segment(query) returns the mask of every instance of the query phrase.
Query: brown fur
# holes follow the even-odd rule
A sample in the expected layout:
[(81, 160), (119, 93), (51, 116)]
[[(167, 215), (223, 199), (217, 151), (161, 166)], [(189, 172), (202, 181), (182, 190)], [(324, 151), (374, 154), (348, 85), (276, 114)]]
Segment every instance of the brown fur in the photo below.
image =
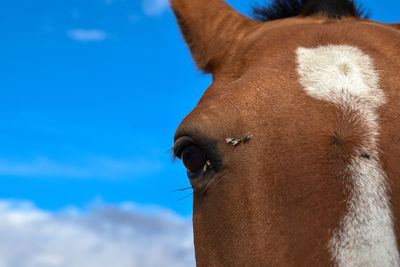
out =
[[(183, 121), (176, 133), (175, 140), (182, 136), (203, 136), (215, 141), (223, 160), (223, 168), (210, 181), (206, 192), (194, 187), (193, 220), (197, 266), (328, 266), (332, 264), (327, 247), (333, 231), (344, 214), (348, 192), (344, 184), (347, 175), (345, 168), (354, 155), (354, 148), (359, 146), (365, 132), (364, 126), (349, 122), (350, 114), (345, 114), (334, 105), (308, 97), (299, 83), (296, 69), (295, 52), (298, 47), (314, 47), (327, 44), (344, 44), (356, 46), (372, 57), (381, 77), (381, 86), (389, 101), (379, 111), (381, 130), (380, 150), (382, 163), (388, 176), (391, 187), (390, 195), (396, 226), (400, 218), (400, 125), (400, 33), (388, 25), (354, 18), (335, 20), (322, 17), (285, 19), (264, 23), (254, 22), (239, 15), (220, 0), (172, 0), (172, 5), (195, 59), (200, 67), (212, 72), (214, 80), (196, 107)], [(224, 140), (228, 137), (244, 136), (249, 131), (254, 136), (248, 144), (235, 147), (225, 144)], [(400, 230), (397, 226), (396, 237), (400, 238)]]
[(193, 1), (171, 0), (171, 3), (182, 33), (192, 53), (193, 58), (197, 63), (199, 67), (207, 72), (213, 72), (219, 67), (219, 63), (224, 61), (231, 56), (229, 53), (237, 44), (243, 36), (248, 32), (251, 27), (257, 23), (241, 15), (235, 11), (225, 3), (219, 0), (208, 0), (206, 5), (201, 1)]

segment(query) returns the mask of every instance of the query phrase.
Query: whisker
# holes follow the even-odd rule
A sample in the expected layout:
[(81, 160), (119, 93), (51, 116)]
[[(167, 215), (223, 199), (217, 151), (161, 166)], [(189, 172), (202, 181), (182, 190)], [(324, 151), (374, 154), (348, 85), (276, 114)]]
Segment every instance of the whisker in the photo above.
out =
[(177, 189), (169, 192), (173, 193), (176, 192), (185, 191), (191, 189), (193, 189), (193, 187), (186, 187), (188, 188)]
[(177, 200), (176, 199), (177, 203), (179, 201), (181, 201), (191, 196), (192, 195), (194, 194), (192, 193), (189, 194), (184, 197)]

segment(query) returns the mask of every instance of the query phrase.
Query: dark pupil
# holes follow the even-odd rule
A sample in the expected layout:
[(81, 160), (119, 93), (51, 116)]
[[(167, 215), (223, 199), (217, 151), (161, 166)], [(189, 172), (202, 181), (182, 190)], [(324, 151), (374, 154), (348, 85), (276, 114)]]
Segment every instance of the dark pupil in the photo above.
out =
[(202, 150), (197, 147), (192, 145), (184, 149), (184, 150), (181, 155), (181, 159), (184, 165), (189, 172), (193, 173), (203, 168), (206, 163), (206, 159), (205, 155)]

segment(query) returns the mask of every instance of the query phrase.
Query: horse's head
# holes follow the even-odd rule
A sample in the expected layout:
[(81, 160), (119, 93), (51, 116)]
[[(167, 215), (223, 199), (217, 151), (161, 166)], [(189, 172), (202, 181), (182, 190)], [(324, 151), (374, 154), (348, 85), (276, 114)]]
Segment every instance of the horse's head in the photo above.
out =
[[(378, 133), (400, 134), (399, 128), (384, 122), (378, 126), (378, 109), (385, 105), (392, 105), (382, 117), (388, 121), (399, 115), (399, 108), (393, 108), (400, 95), (394, 91), (400, 64), (400, 32), (393, 27), (358, 18), (359, 13), (351, 1), (340, 1), (339, 7), (328, 9), (332, 1), (304, 1), (307, 5), (297, 7), (296, 17), (266, 22), (254, 21), (239, 14), (221, 0), (170, 0), (185, 39), (199, 68), (212, 74), (213, 82), (194, 109), (183, 121), (176, 132), (174, 152), (185, 164), (194, 193), (193, 220), (197, 264), (201, 266), (264, 266), (268, 265), (327, 266), (334, 261), (338, 264), (360, 263), (354, 250), (363, 249), (358, 258), (370, 254), (372, 262), (380, 257), (388, 257), (388, 262), (399, 264), (395, 237), (385, 237), (383, 241), (386, 251), (371, 252), (379, 238), (365, 234), (366, 228), (383, 226), (381, 235), (393, 235), (389, 198), (386, 193), (386, 177), (400, 173), (400, 168), (385, 155), (400, 152), (389, 143), (399, 140), (378, 144)], [(375, 184), (366, 186), (369, 195), (363, 200), (359, 193), (358, 180), (364, 181), (364, 173), (372, 173)], [(286, 9), (259, 10), (258, 14), (273, 16)], [(377, 224), (367, 215), (377, 209), (382, 212), (373, 215), (384, 217)], [(373, 223), (352, 223), (350, 216)], [(373, 211), (356, 211), (368, 208), (363, 201), (370, 201)], [(369, 250), (358, 244), (361, 234), (367, 240), (360, 240)]]

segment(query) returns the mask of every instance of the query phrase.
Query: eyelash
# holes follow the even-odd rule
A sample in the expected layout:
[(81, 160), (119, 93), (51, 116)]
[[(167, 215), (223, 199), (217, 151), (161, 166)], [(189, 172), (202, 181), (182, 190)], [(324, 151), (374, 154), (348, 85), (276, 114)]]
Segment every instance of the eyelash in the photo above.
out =
[(201, 145), (190, 137), (182, 137), (183, 139), (179, 138), (175, 144), (173, 150), (175, 158), (181, 159), (182, 154), (185, 149), (191, 146), (196, 146), (204, 152), (206, 160), (206, 163), (203, 168), (198, 171), (200, 172), (193, 173), (187, 172), (188, 177), (192, 184), (192, 187), (197, 190), (201, 190), (208, 185), (214, 176), (220, 169), (222, 164), (222, 160), (216, 150), (216, 145), (212, 142), (207, 146)]

